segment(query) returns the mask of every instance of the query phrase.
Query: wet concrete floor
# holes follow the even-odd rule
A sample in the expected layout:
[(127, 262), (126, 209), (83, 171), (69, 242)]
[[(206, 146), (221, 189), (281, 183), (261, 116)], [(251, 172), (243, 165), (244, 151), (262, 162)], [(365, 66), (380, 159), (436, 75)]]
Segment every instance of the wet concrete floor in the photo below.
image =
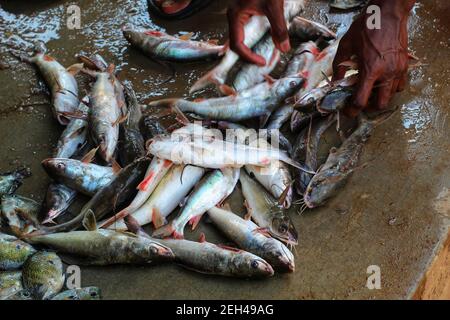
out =
[[(396, 97), (392, 103), (402, 111), (378, 128), (365, 149), (362, 163), (369, 164), (354, 174), (342, 192), (325, 207), (297, 215), (297, 208), (292, 209), (291, 216), (300, 234), (300, 243), (297, 248), (295, 273), (275, 276), (269, 280), (259, 281), (227, 279), (197, 274), (174, 266), (82, 268), (82, 284), (100, 286), (106, 299), (310, 299), (405, 298), (411, 296), (423, 274), (448, 233), (450, 218), (450, 143), (447, 138), (450, 133), (449, 112), (450, 48), (448, 15), (450, 8), (447, 0), (419, 0), (410, 23), (411, 37), (410, 47), (424, 65), (411, 71), (411, 83), (407, 90)], [(82, 51), (89, 53), (98, 52), (120, 69), (119, 78), (131, 80), (142, 102), (169, 96), (187, 96), (187, 87), (214, 63), (175, 64), (175, 78), (160, 86), (171, 74), (167, 67), (149, 60), (128, 46), (119, 28), (128, 21), (140, 26), (165, 30), (169, 33), (192, 32), (200, 39), (223, 39), (226, 32), (225, 1), (216, 1), (206, 10), (187, 20), (174, 22), (162, 21), (148, 16), (146, 1), (117, 0), (113, 1), (42, 1), (38, 3), (20, 0), (10, 1), (0, 0), (0, 41), (31, 48), (33, 41), (45, 41), (50, 53), (66, 66), (76, 63), (74, 55)], [(52, 119), (45, 87), (33, 68), (18, 62), (7, 54), (7, 48), (3, 43), (0, 47), (1, 68), (0, 75), (0, 171), (6, 171), (20, 165), (28, 165), (34, 174), (18, 192), (42, 201), (49, 181), (40, 164), (41, 160), (49, 157), (62, 128)], [(330, 13), (326, 1), (310, 1), (304, 15), (344, 31), (351, 21), (352, 13)], [(81, 30), (69, 30), (66, 25), (68, 5), (76, 3), (81, 9)], [(374, 264), (381, 268), (381, 290), (370, 290), (366, 287), (367, 267)], [(212, 227), (202, 223), (197, 231), (187, 235), (193, 239), (205, 231), (208, 241), (225, 242)], [(237, 212), (243, 212), (241, 195), (235, 191), (232, 206)]]

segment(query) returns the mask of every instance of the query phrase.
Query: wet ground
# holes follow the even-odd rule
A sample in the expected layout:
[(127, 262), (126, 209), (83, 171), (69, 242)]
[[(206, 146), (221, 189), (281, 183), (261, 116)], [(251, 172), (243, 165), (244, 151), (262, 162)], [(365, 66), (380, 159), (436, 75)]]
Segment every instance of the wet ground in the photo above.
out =
[[(294, 207), (291, 216), (301, 236), (296, 255), (296, 273), (287, 275), (278, 275), (266, 281), (235, 280), (201, 275), (174, 266), (82, 268), (82, 284), (100, 286), (105, 298), (142, 299), (224, 299), (399, 298), (410, 297), (448, 232), (450, 217), (450, 126), (449, 119), (450, 43), (449, 4), (447, 0), (419, 1), (411, 21), (411, 49), (424, 65), (411, 71), (411, 84), (404, 93), (398, 95), (391, 104), (401, 108), (392, 119), (380, 126), (367, 144), (362, 161), (368, 166), (356, 171), (343, 191), (325, 207), (298, 216)], [(187, 20), (172, 23), (149, 17), (145, 1), (87, 1), (41, 1), (37, 4), (19, 0), (9, 1), (0, 0), (0, 41), (31, 48), (34, 40), (46, 41), (50, 53), (66, 66), (76, 63), (74, 55), (82, 51), (90, 53), (99, 52), (110, 62), (118, 66), (120, 79), (132, 80), (142, 102), (162, 97), (185, 96), (188, 88), (198, 76), (211, 67), (212, 63), (175, 64), (176, 78), (161, 86), (172, 75), (168, 67), (151, 61), (129, 47), (121, 35), (120, 28), (125, 22), (165, 30), (169, 33), (192, 32), (200, 39), (222, 39), (226, 30), (225, 1), (216, 1), (206, 10)], [(7, 47), (1, 44), (0, 49), (0, 157), (0, 171), (6, 171), (23, 164), (31, 167), (34, 175), (20, 190), (20, 194), (42, 200), (49, 181), (40, 165), (41, 160), (50, 156), (61, 130), (51, 116), (45, 87), (33, 68), (17, 62), (6, 53)], [(326, 1), (311, 1), (304, 15), (343, 30), (351, 21), (352, 13), (329, 13)], [(374, 264), (381, 268), (382, 290), (366, 289), (367, 267)], [(68, 6), (74, 3), (81, 7), (81, 30), (69, 30), (66, 25)], [(205, 232), (208, 240), (214, 242), (224, 241), (211, 226), (204, 224), (189, 238), (197, 238), (200, 232)], [(242, 200), (237, 191), (233, 197), (233, 209), (242, 212)]]

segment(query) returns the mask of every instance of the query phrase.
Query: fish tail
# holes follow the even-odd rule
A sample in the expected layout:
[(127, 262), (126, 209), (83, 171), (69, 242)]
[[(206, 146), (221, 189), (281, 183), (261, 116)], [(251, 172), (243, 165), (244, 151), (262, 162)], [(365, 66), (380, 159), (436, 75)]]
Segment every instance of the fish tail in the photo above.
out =
[(130, 213), (127, 209), (129, 208), (125, 208), (115, 215), (111, 217), (105, 221), (98, 225), (98, 228), (103, 228), (105, 229), (109, 227), (116, 222), (121, 220), (127, 217), (131, 212)]
[(169, 108), (173, 108), (177, 103), (180, 99), (174, 98), (170, 98), (166, 99), (163, 99), (155, 101), (150, 102), (148, 105), (148, 107), (158, 107)]
[(211, 85), (214, 85), (219, 88), (225, 83), (225, 79), (222, 79), (217, 72), (216, 68), (214, 68), (214, 69), (210, 71), (203, 76), (194, 83), (189, 92), (190, 94), (194, 93)]

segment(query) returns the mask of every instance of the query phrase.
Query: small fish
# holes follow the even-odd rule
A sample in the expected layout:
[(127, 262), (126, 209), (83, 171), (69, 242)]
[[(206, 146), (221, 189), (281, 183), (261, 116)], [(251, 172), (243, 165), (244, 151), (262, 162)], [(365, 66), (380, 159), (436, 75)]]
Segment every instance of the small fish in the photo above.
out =
[(331, 0), (330, 5), (331, 7), (344, 10), (351, 9), (359, 7), (361, 7), (368, 1), (366, 0)]
[[(154, 191), (159, 185), (170, 170), (173, 164), (171, 161), (161, 159), (154, 157), (148, 168), (145, 176), (143, 180), (138, 187), (139, 190), (136, 196), (130, 204), (125, 208), (115, 215), (104, 222), (101, 226), (102, 227), (106, 228), (114, 222), (117, 229), (117, 222), (121, 220), (128, 215), (136, 211), (142, 207), (147, 201)], [(168, 197), (172, 200), (174, 198)]]
[(56, 183), (51, 183), (48, 188), (46, 196), (45, 205), (45, 216), (43, 219), (42, 224), (55, 223), (54, 220), (55, 219), (66, 211), (76, 198), (77, 191), (62, 184)]
[(20, 168), (16, 170), (11, 172), (5, 173), (0, 174), (0, 197), (3, 195), (7, 194), (11, 194), (15, 192), (22, 184), (24, 179), (30, 177), (31, 173), (29, 169), (25, 168)]
[(142, 180), (148, 168), (150, 161), (148, 158), (140, 158), (121, 170), (110, 183), (99, 190), (90, 201), (87, 202), (78, 215), (68, 222), (52, 227), (46, 227), (42, 226), (38, 231), (34, 233), (36, 235), (68, 231), (79, 228), (82, 224), (83, 220), (88, 213), (93, 212), (96, 220), (99, 220), (109, 213), (114, 211), (126, 201), (127, 201), (135, 195), (137, 187)]
[(136, 29), (131, 25), (127, 25), (122, 28), (123, 34), (127, 41), (134, 47), (139, 49), (149, 57), (159, 60), (165, 60), (181, 62), (187, 62), (212, 59), (217, 58), (223, 54), (224, 50), (224, 46), (214, 44), (207, 42), (196, 41), (184, 39), (172, 36), (160, 31), (154, 30), (141, 31)]
[(91, 100), (91, 109), (89, 123), (91, 135), (96, 145), (100, 147), (99, 153), (106, 162), (111, 162), (116, 149), (119, 137), (119, 122), (123, 116), (122, 112), (122, 108), (117, 97), (116, 79), (114, 75), (115, 65), (110, 65), (107, 70), (99, 71), (83, 71), (96, 78), (95, 84), (93, 85), (90, 96)]
[(67, 69), (62, 66), (58, 61), (45, 53), (46, 49), (41, 46), (37, 45), (35, 49), (35, 55), (32, 57), (19, 56), (21, 60), (31, 64), (35, 64), (39, 70), (51, 92), (52, 96), (52, 108), (53, 114), (60, 124), (67, 125), (71, 120), (64, 114), (73, 114), (77, 109), (79, 105), (78, 92), (78, 86), (74, 75), (81, 70), (83, 66), (78, 64), (72, 66)]
[(297, 168), (307, 170), (300, 164), (292, 161), (287, 154), (279, 149), (246, 145), (242, 143), (235, 143), (232, 141), (225, 141), (220, 138), (215, 136), (216, 131), (209, 129), (205, 129), (201, 126), (194, 124), (182, 128), (185, 130), (191, 130), (185, 128), (192, 128), (196, 132), (197, 136), (187, 135), (183, 136), (182, 131), (176, 131), (170, 136), (158, 136), (153, 139), (148, 146), (149, 153), (160, 158), (170, 160), (176, 164), (190, 164), (207, 168), (218, 169), (230, 166), (239, 168), (245, 165), (267, 166), (274, 160), (282, 161)]
[(221, 209), (216, 206), (208, 210), (208, 215), (214, 224), (227, 238), (236, 243), (239, 247), (260, 257), (267, 261), (275, 270), (285, 272), (293, 272), (295, 269), (294, 257), (290, 250), (281, 242), (258, 231), (259, 227), (251, 221), (243, 219), (232, 212)]
[(189, 223), (194, 231), (204, 213), (224, 200), (232, 193), (239, 178), (239, 170), (237, 169), (225, 168), (221, 170), (215, 170), (203, 178), (192, 192), (179, 215), (167, 225), (156, 230), (153, 235), (158, 238), (172, 237), (178, 239), (184, 239), (184, 228)]
[(95, 231), (73, 231), (65, 233), (57, 233), (46, 235), (36, 236), (29, 238), (30, 242), (48, 247), (60, 253), (71, 255), (75, 261), (81, 265), (91, 265), (102, 266), (120, 264), (143, 264), (145, 265), (173, 260), (174, 256), (171, 250), (165, 246), (153, 241), (128, 233), (118, 232), (111, 230), (100, 229)]
[(245, 251), (230, 247), (216, 245), (208, 242), (202, 237), (200, 242), (196, 242), (182, 239), (153, 239), (141, 229), (138, 222), (132, 217), (128, 216), (125, 220), (128, 229), (132, 232), (140, 237), (156, 241), (170, 248), (175, 255), (175, 262), (186, 268), (200, 273), (241, 278), (260, 278), (273, 276), (274, 272), (272, 267), (266, 261), (255, 255)]
[(91, 196), (95, 195), (97, 191), (106, 186), (113, 180), (116, 175), (112, 167), (106, 167), (73, 159), (54, 158), (50, 158), (43, 161), (42, 165), (49, 176), (58, 182), (67, 186), (68, 187), (86, 195)]
[(0, 271), (7, 271), (20, 269), (28, 258), (37, 251), (30, 245), (24, 242), (13, 236), (1, 233), (0, 234)]
[(39, 225), (38, 216), (41, 209), (41, 205), (32, 199), (16, 195), (4, 195), (1, 200), (1, 215), (5, 224), (6, 224), (8, 231), (18, 237), (20, 237), (36, 230), (37, 226)]
[(0, 272), (0, 300), (7, 300), (14, 299), (14, 296), (18, 295), (23, 290), (22, 281), (22, 271), (6, 271), (4, 272)]
[(70, 158), (74, 155), (78, 153), (86, 143), (87, 138), (88, 134), (88, 123), (89, 109), (88, 105), (89, 101), (89, 97), (87, 96), (82, 99), (79, 105), (75, 115), (70, 120), (60, 137), (53, 155), (56, 158)]
[(128, 113), (125, 121), (120, 123), (119, 142), (119, 158), (123, 167), (131, 163), (136, 159), (145, 155), (144, 139), (139, 129), (139, 124), (142, 115), (140, 107), (135, 93), (130, 82), (128, 81), (123, 83), (126, 95)]
[(61, 260), (54, 252), (39, 251), (29, 258), (28, 258), (23, 267), (22, 275), (24, 288), (31, 294), (34, 299), (44, 300), (52, 298), (55, 295), (60, 292), (64, 284), (65, 277), (63, 273), (63, 265)]
[(358, 127), (343, 143), (338, 149), (333, 149), (330, 153), (325, 163), (310, 182), (304, 195), (305, 204), (310, 208), (314, 208), (322, 205), (330, 198), (335, 195), (338, 190), (345, 184), (353, 171), (357, 168), (360, 156), (366, 142), (372, 133), (375, 127), (388, 119), (392, 114), (392, 112), (387, 112), (380, 115), (372, 121), (363, 116), (360, 117), (360, 123)]
[[(317, 121), (311, 126), (310, 131), (308, 127), (308, 135), (306, 141), (306, 150), (305, 165), (312, 170), (317, 170), (320, 164), (318, 158), (319, 146), (321, 139), (324, 134), (336, 121), (336, 117), (332, 116), (329, 118), (324, 118)], [(295, 188), (296, 192), (300, 195), (304, 195), (305, 191), (314, 175), (309, 174), (299, 170), (295, 172)]]
[(171, 98), (154, 101), (148, 104), (146, 108), (164, 107), (173, 109), (177, 108), (183, 112), (191, 112), (208, 119), (219, 120), (225, 120), (235, 122), (239, 122), (248, 119), (270, 115), (283, 101), (297, 92), (301, 87), (304, 79), (298, 75), (294, 75), (276, 80), (273, 82), (264, 82), (236, 94), (224, 97), (206, 99), (197, 101), (190, 101), (182, 99), (175, 99)]
[(292, 21), (290, 25), (289, 30), (290, 35), (294, 36), (298, 38), (303, 41), (308, 41), (312, 40), (315, 41), (321, 37), (325, 40), (329, 40), (336, 39), (336, 34), (328, 28), (321, 24), (304, 18), (297, 15)]
[[(239, 56), (229, 48), (228, 48), (220, 63), (214, 68), (202, 77), (191, 87), (190, 92), (191, 94), (207, 87), (210, 85), (215, 85), (220, 90), (226, 81), (230, 71), (239, 60)], [(270, 28), (270, 24), (267, 18), (261, 16), (253, 15), (244, 26), (244, 45), (251, 48), (259, 42)], [(284, 8), (285, 17), (286, 21), (290, 21), (294, 17), (298, 15), (304, 8), (304, 0), (299, 0), (295, 1), (285, 1)]]
[(238, 92), (245, 90), (254, 86), (259, 83), (263, 82), (266, 78), (274, 69), (277, 65), (280, 60), (281, 55), (278, 49), (276, 49), (270, 34), (267, 34), (262, 40), (258, 42), (254, 48), (254, 53), (259, 55), (263, 57), (266, 61), (266, 65), (262, 67), (254, 64), (249, 63), (245, 63), (241, 68), (237, 74), (233, 82), (233, 88)]
[(248, 214), (259, 227), (262, 232), (266, 232), (272, 236), (290, 245), (296, 245), (298, 242), (298, 234), (288, 215), (279, 207), (275, 199), (269, 194), (265, 190), (260, 184), (250, 178), (245, 172), (241, 172), (240, 179), (242, 190), (246, 203)]
[(64, 291), (58, 294), (51, 299), (52, 300), (71, 300), (75, 301), (80, 300), (100, 300), (101, 298), (101, 291), (99, 288), (95, 287), (87, 287), (85, 288), (74, 289), (70, 290)]

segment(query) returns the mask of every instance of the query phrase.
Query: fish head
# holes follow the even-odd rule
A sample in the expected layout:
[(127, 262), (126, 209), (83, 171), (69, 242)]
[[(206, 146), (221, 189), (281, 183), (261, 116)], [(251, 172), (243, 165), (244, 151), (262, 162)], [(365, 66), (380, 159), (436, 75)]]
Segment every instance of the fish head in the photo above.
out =
[(73, 167), (68, 164), (69, 159), (57, 158), (49, 158), (44, 160), (43, 160), (41, 164), (50, 177), (55, 178), (68, 176), (72, 175), (70, 173), (73, 169)]
[(263, 247), (264, 252), (267, 254), (268, 259), (273, 267), (277, 270), (285, 272), (295, 272), (295, 261), (294, 256), (290, 250), (281, 242), (273, 238), (268, 238)]
[(298, 244), (298, 234), (291, 220), (287, 215), (283, 214), (275, 214), (271, 222), (270, 232), (274, 237), (279, 239), (286, 243), (293, 244)]
[(311, 181), (308, 186), (304, 195), (304, 201), (308, 208), (312, 209), (320, 206), (324, 204), (329, 198), (333, 196), (345, 181), (345, 175), (335, 170), (325, 170), (318, 173)]
[(271, 265), (267, 262), (261, 258), (253, 254), (247, 253), (243, 253), (238, 255), (234, 258), (234, 265), (238, 266), (236, 272), (241, 275), (244, 272), (246, 276), (253, 277), (269, 277), (274, 275), (274, 271)]

